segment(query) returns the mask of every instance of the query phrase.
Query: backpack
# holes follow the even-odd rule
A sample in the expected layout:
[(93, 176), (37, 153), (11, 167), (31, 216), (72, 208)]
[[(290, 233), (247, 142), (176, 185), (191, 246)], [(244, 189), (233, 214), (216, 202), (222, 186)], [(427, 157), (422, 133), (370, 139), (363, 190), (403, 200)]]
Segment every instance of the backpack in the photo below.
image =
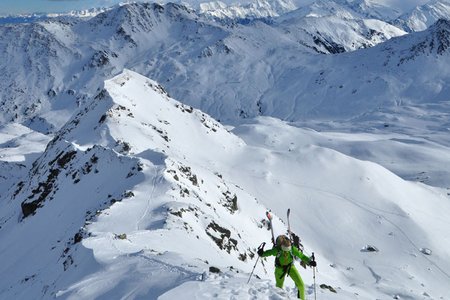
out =
[(292, 245), (293, 245), (302, 252), (303, 252), (304, 248), (304, 247), (300, 242), (300, 238), (295, 233), (291, 233), (292, 239)]

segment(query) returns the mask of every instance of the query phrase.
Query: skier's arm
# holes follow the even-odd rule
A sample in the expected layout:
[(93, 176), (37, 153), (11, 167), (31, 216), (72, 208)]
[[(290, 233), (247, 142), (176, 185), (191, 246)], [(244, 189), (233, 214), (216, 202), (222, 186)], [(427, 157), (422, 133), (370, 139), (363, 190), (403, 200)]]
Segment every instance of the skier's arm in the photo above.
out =
[(304, 262), (307, 264), (309, 264), (311, 260), (311, 258), (302, 253), (297, 247), (293, 246), (292, 249), (292, 253), (299, 258)]
[(278, 251), (276, 247), (273, 248), (269, 250), (264, 251), (261, 256), (262, 257), (272, 256), (276, 256)]

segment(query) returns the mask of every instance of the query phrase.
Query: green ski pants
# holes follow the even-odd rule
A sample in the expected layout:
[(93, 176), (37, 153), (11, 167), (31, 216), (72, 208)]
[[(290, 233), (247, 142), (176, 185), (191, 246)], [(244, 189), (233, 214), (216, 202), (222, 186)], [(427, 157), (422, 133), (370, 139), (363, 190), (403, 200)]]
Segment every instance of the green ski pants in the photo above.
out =
[[(305, 289), (303, 281), (298, 271), (294, 265), (292, 264), (289, 268), (288, 270), (289, 274), (288, 274), (294, 282), (298, 290), (299, 298), (303, 300), (305, 300)], [(285, 277), (287, 273), (287, 272), (284, 271), (283, 267), (275, 267), (276, 287), (283, 288)]]

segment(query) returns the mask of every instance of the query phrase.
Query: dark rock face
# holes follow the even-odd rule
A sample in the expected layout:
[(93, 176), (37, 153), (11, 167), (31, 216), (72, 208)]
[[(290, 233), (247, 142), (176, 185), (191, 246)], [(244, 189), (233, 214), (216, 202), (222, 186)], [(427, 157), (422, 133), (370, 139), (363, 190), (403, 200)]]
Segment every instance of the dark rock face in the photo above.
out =
[(347, 51), (345, 49), (343, 46), (336, 43), (325, 38), (318, 32), (317, 31), (317, 35), (313, 37), (313, 40), (316, 45), (321, 46), (322, 46), (331, 54), (343, 53)]
[(39, 207), (38, 202), (35, 201), (30, 203), (23, 202), (21, 205), (22, 211), (24, 218), (25, 218), (30, 215), (34, 214), (38, 207)]
[(442, 20), (438, 20), (434, 26), (436, 30), (434, 35), (435, 35), (434, 41), (435, 40), (436, 42), (436, 50), (439, 55), (443, 55), (450, 47), (450, 22), (449, 20), (441, 19)]
[(61, 171), (67, 168), (68, 164), (75, 158), (77, 152), (73, 150), (70, 150), (66, 152), (62, 151), (53, 159), (48, 162), (49, 169), (43, 172), (44, 166), (35, 165), (31, 172), (32, 175), (37, 176), (41, 175), (40, 177), (45, 179), (38, 182), (36, 187), (31, 189), (31, 194), (21, 204), (23, 218), (34, 215), (37, 209), (43, 206), (44, 201), (52, 199), (52, 194), (57, 190), (57, 186), (56, 182)]
[(49, 196), (53, 190), (55, 182), (60, 172), (58, 169), (50, 169), (49, 173), (46, 181), (39, 182), (37, 187), (32, 190), (32, 195), (29, 196), (28, 199), (36, 199), (30, 202), (26, 202), (29, 200), (25, 200), (21, 205), (23, 216), (25, 218), (36, 213), (37, 208), (41, 207), (43, 202), (49, 197), (51, 199)]
[(232, 238), (231, 237), (231, 231), (218, 225), (218, 224), (213, 221), (208, 226), (206, 230), (206, 234), (215, 242), (220, 249), (225, 250), (226, 250), (229, 254), (231, 250), (236, 250), (237, 242), (238, 241)]

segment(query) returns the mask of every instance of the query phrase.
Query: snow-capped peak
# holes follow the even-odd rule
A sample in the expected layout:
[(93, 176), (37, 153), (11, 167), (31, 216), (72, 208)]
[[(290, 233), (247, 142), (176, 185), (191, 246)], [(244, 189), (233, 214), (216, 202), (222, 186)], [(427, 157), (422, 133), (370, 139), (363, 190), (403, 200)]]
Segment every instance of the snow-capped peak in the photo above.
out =
[[(199, 137), (198, 143), (206, 143), (209, 139), (203, 140), (203, 135), (208, 135), (216, 144), (207, 147), (226, 147), (226, 145), (238, 143), (220, 124), (206, 115), (191, 107), (171, 99), (162, 86), (155, 82), (143, 76), (125, 69), (123, 73), (105, 82), (105, 89), (96, 96), (98, 100), (86, 112), (89, 116), (82, 113), (77, 114), (74, 119), (65, 126), (59, 135), (59, 139), (73, 140), (80, 146), (89, 145), (90, 140), (102, 141), (102, 146), (116, 149), (120, 152), (123, 145), (116, 147), (120, 144), (127, 144), (127, 153), (134, 154), (140, 153), (151, 147), (165, 152), (170, 151), (169, 145), (175, 145), (178, 150), (191, 145), (194, 138)], [(145, 127), (146, 135), (150, 140), (142, 140), (141, 135), (130, 135), (130, 131), (142, 132)], [(200, 128), (204, 132), (192, 131), (196, 124), (203, 124)], [(184, 128), (187, 132), (180, 132), (180, 128)], [(84, 130), (90, 134), (79, 134)], [(86, 127), (95, 128), (95, 130), (87, 130)], [(100, 117), (90, 117), (90, 115), (100, 115)], [(103, 126), (109, 127), (106, 131)]]
[(430, 26), (440, 19), (450, 19), (450, 1), (446, 0), (435, 0), (421, 6), (416, 7), (415, 9), (401, 17), (398, 22), (400, 26), (402, 26), (408, 31), (421, 31), (425, 30)]

